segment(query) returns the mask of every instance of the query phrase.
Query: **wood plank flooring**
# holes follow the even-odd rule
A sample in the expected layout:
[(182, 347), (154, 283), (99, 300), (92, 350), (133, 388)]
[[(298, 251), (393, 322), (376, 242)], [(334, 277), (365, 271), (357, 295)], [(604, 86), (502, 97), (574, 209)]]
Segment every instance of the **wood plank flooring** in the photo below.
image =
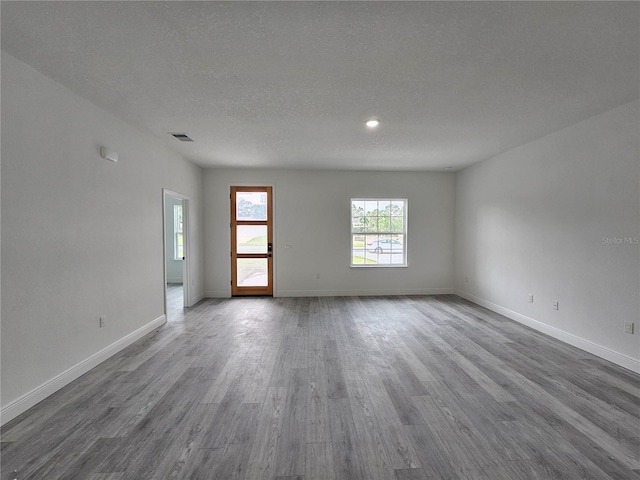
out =
[(452, 295), (413, 297), (279, 298), (243, 298), (203, 301), (2, 427), (2, 479), (140, 480), (144, 479), (283, 480), (391, 480), (640, 479), (640, 376), (550, 338)]
[(183, 308), (184, 300), (183, 295), (183, 286), (184, 285), (180, 284), (171, 283), (166, 285), (167, 302), (168, 316), (176, 316), (181, 314), (180, 310)]

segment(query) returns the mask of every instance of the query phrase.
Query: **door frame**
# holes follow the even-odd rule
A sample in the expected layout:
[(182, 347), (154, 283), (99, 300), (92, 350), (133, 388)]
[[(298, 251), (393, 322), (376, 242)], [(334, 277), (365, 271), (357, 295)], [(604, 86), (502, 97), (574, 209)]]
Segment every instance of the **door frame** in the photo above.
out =
[[(276, 222), (277, 218), (276, 199), (276, 182), (265, 182), (261, 181), (249, 182), (231, 182), (227, 184), (227, 198), (229, 202), (226, 210), (230, 216), (231, 198), (231, 187), (271, 187), (272, 219), (272, 285), (272, 296), (277, 298), (277, 264), (276, 260), (277, 254), (277, 233)], [(228, 289), (228, 296), (233, 298), (231, 282), (232, 280), (231, 259), (231, 255), (227, 264), (228, 274), (228, 279), (227, 283)], [(231, 252), (231, 232), (229, 228), (227, 238), (228, 251)], [(229, 226), (231, 223), (231, 219), (229, 215)]]
[(183, 280), (183, 308), (188, 308), (192, 306), (191, 304), (189, 291), (190, 277), (190, 235), (189, 228), (190, 224), (189, 217), (189, 211), (191, 197), (165, 188), (162, 188), (162, 213), (163, 265), (163, 281), (164, 303), (164, 312), (166, 317), (168, 312), (167, 303), (167, 263), (166, 220), (166, 197), (176, 198), (182, 200), (183, 212), (183, 237), (184, 241)]

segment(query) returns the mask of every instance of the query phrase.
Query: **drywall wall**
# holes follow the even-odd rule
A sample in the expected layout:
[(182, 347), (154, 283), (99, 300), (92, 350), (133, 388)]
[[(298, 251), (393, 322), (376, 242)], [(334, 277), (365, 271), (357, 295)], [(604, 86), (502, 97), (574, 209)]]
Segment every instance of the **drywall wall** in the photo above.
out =
[[(205, 283), (207, 296), (220, 297), (230, 296), (230, 220), (229, 189), (231, 185), (270, 185), (274, 187), (274, 292), (275, 296), (409, 294), (452, 292), (453, 281), (454, 175), (450, 173), (405, 172), (385, 172), (206, 169), (204, 177), (205, 201)], [(396, 197), (408, 199), (408, 268), (350, 268), (350, 199), (356, 197)]]
[[(457, 173), (456, 193), (456, 241), (455, 264), (456, 289), (461, 294), (561, 339), (635, 370), (640, 366), (640, 244), (640, 147), (639, 143), (640, 103), (636, 100)], [(636, 322), (635, 336), (623, 332), (624, 321)], [(534, 294), (534, 303), (528, 303), (528, 294)], [(551, 308), (554, 301), (559, 301), (558, 311)]]
[(182, 201), (181, 199), (165, 196), (165, 243), (166, 255), (167, 283), (181, 284), (183, 281), (183, 260), (175, 260), (174, 213), (174, 205), (182, 205)]
[[(1, 308), (2, 413), (4, 422), (32, 405), (164, 320), (164, 275), (163, 268), (162, 187), (190, 195), (191, 250), (193, 257), (191, 294), (202, 297), (203, 287), (202, 254), (202, 180), (201, 169), (161, 146), (152, 137), (144, 135), (4, 52), (2, 60), (2, 282), (3, 300)], [(98, 149), (102, 144), (118, 152), (120, 162), (112, 163), (100, 158)], [(107, 316), (106, 327), (99, 328), (99, 316)]]

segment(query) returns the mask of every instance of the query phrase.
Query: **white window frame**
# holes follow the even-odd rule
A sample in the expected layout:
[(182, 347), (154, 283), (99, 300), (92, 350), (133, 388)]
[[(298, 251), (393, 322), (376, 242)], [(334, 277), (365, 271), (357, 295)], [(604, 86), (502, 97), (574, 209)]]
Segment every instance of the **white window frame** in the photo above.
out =
[[(182, 261), (184, 258), (184, 217), (183, 219), (184, 210), (182, 204), (175, 204), (173, 210), (174, 216), (173, 220), (174, 240), (174, 260), (178, 260)], [(182, 238), (182, 255), (180, 255), (179, 248), (179, 239), (180, 235)]]
[[(351, 198), (349, 206), (350, 226), (350, 255), (349, 259), (350, 267), (357, 268), (403, 268), (408, 266), (407, 240), (408, 238), (408, 198), (392, 198), (370, 197), (364, 198)], [(353, 208), (354, 202), (368, 202), (403, 202), (403, 228), (402, 232), (381, 231), (361, 232), (354, 231), (354, 225)], [(390, 263), (386, 264), (380, 263), (353, 263), (355, 253), (361, 253), (354, 249), (354, 241), (356, 236), (365, 236), (367, 235), (402, 236), (403, 240), (402, 263)], [(380, 260), (379, 254), (367, 252), (366, 245), (363, 247), (365, 258), (371, 257)]]

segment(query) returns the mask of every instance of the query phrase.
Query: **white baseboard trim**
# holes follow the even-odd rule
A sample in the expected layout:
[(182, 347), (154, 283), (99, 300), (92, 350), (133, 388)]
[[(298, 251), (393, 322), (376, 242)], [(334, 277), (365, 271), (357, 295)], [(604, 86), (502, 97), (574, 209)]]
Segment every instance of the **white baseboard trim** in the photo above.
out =
[(192, 306), (197, 304), (199, 302), (205, 298), (207, 298), (205, 294), (205, 292), (201, 292), (196, 295), (192, 296), (191, 300), (191, 304)]
[[(333, 296), (337, 297), (358, 296), (391, 296), (414, 295), (427, 295), (450, 294), (455, 294), (455, 288), (432, 288), (430, 289), (399, 290), (381, 289), (359, 290), (346, 291), (344, 290), (280, 290), (274, 291), (274, 297), (310, 297)], [(230, 292), (226, 291), (208, 291), (204, 293), (203, 298), (231, 298)]]
[(470, 301), (543, 333), (561, 341), (623, 367), (636, 373), (640, 373), (640, 361), (617, 352), (539, 321), (480, 298), (456, 289), (455, 294)]
[(152, 331), (167, 322), (164, 314), (159, 317), (134, 331), (63, 372), (4, 407), (0, 411), (0, 425), (3, 425), (70, 383), (74, 380)]
[(420, 295), (452, 294), (456, 291), (452, 288), (434, 288), (430, 289), (414, 289), (410, 290), (404, 289), (400, 290), (382, 289), (353, 290), (349, 291), (341, 290), (279, 290), (277, 297), (310, 297), (333, 296), (337, 297), (360, 296), (397, 296)]

